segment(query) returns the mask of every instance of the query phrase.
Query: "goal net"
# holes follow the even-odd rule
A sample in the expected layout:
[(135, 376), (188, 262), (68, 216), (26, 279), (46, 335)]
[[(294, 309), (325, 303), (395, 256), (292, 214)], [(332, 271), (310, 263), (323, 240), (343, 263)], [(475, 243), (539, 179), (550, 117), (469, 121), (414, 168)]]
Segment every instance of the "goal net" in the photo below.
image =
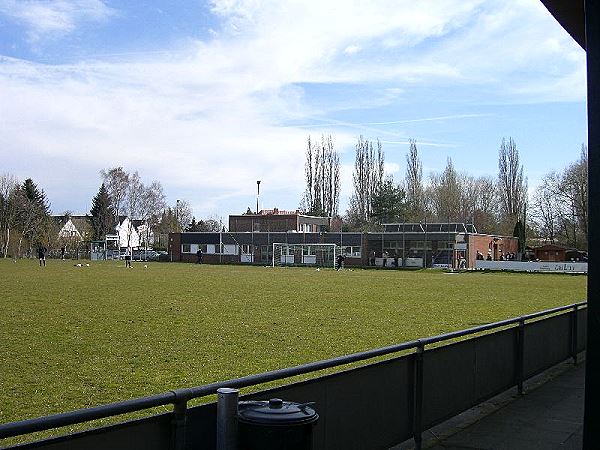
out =
[(336, 244), (301, 244), (273, 243), (273, 254), (272, 263), (273, 267), (278, 266), (305, 266), (328, 267), (335, 268), (336, 257), (339, 252), (336, 248)]

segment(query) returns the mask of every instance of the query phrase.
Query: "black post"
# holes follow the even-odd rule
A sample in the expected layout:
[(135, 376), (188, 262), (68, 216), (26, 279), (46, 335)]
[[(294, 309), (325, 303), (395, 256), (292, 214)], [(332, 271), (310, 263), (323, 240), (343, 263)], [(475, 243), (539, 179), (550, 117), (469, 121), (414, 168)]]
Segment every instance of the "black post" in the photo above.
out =
[(177, 401), (174, 405), (173, 415), (173, 419), (172, 423), (173, 427), (172, 450), (185, 450), (185, 445), (187, 413), (187, 401), (182, 399)]
[(416, 348), (415, 359), (414, 398), (413, 421), (413, 433), (415, 444), (415, 450), (421, 450), (422, 446), (422, 420), (423, 398), (423, 367), (424, 345), (420, 343)]
[(593, 449), (600, 441), (600, 428), (594, 417), (594, 410), (600, 406), (600, 384), (597, 376), (600, 371), (600, 356), (598, 352), (600, 336), (600, 289), (600, 138), (600, 0), (585, 0), (586, 41), (587, 59), (587, 100), (588, 122), (588, 229), (588, 279), (587, 294), (588, 298), (587, 321), (586, 369), (585, 386), (585, 406), (583, 440), (583, 449)]
[(578, 308), (575, 304), (571, 313), (571, 351), (573, 363), (575, 365), (577, 365), (577, 351), (578, 329)]
[(525, 326), (524, 319), (521, 318), (519, 322), (518, 328), (517, 349), (517, 358), (516, 373), (518, 394), (523, 394), (524, 368), (524, 328)]
[(259, 212), (259, 207), (260, 189), (260, 185), (261, 181), (259, 180), (257, 180), (257, 199), (256, 214), (260, 213)]

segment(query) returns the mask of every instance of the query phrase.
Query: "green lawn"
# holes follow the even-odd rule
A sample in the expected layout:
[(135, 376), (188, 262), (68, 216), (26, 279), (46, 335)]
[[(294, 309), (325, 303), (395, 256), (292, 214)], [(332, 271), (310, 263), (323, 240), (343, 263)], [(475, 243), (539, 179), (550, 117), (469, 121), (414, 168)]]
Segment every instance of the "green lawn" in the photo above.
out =
[(1, 305), (0, 328), (1, 355), (0, 388), (0, 422), (6, 422), (188, 387), (355, 352), (494, 321), (584, 300), (587, 277), (566, 275), (478, 273), (448, 274), (438, 271), (346, 270), (256, 267), (150, 263), (146, 270), (141, 262), (126, 270), (123, 262), (90, 262), (90, 267), (74, 267), (73, 262), (49, 260), (45, 269), (32, 260), (14, 262), (2, 260), (0, 264)]

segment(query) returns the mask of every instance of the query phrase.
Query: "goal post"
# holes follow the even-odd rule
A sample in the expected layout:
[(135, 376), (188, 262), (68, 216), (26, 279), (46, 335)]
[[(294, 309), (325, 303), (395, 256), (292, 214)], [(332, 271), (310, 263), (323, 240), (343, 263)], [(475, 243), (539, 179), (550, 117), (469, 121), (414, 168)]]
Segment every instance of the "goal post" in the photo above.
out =
[(331, 243), (327, 244), (300, 244), (278, 243), (273, 243), (272, 266), (305, 266), (328, 267), (335, 268), (336, 255), (340, 252), (336, 245)]

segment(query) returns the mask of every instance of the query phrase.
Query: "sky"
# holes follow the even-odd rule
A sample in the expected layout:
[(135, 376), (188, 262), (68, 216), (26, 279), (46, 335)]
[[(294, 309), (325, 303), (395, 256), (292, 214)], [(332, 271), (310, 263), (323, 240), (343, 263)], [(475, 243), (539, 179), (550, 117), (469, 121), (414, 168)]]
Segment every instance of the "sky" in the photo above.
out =
[(138, 171), (144, 183), (160, 180), (170, 205), (186, 199), (196, 218), (222, 218), (256, 208), (256, 181), (261, 179), (260, 208), (294, 210), (300, 205), (304, 189), (304, 163), (307, 138), (331, 134), (341, 161), (341, 213), (346, 209), (351, 196), (355, 145), (359, 136), (383, 143), (387, 172), (398, 182), (404, 178), (409, 139), (415, 139), (425, 178), (444, 169), (450, 157), (456, 169), (474, 176), (497, 176), (499, 146), (503, 137), (515, 140), (531, 191), (543, 175), (579, 159), (581, 145), (587, 143), (585, 54), (538, 0), (217, 0), (0, 0), (0, 173), (11, 173), (21, 180), (32, 178), (48, 197), (54, 214), (88, 212), (101, 183), (100, 170), (121, 166), (129, 172)]

